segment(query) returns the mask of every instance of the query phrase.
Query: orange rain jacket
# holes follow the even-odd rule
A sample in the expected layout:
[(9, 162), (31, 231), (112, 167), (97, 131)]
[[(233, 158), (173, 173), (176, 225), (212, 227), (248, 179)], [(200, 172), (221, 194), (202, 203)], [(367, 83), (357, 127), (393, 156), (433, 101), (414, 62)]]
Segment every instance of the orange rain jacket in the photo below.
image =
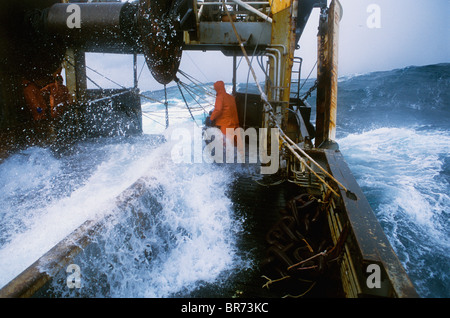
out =
[(23, 79), (24, 94), (25, 100), (34, 120), (36, 121), (46, 119), (50, 116), (52, 118), (56, 118), (60, 116), (72, 102), (72, 100), (67, 87), (62, 84), (63, 81), (61, 76), (57, 73), (54, 74), (55, 81), (41, 89), (34, 83), (25, 79)]
[(239, 127), (239, 122), (236, 105), (235, 98), (231, 95), (226, 92), (224, 82), (222, 81), (218, 81), (214, 84), (214, 88), (217, 92), (215, 106), (214, 110), (211, 115), (210, 119), (213, 121), (215, 120), (215, 125), (219, 127), (224, 135), (226, 134), (226, 128), (232, 128), (234, 129)]
[(47, 109), (47, 105), (44, 98), (41, 93), (40, 89), (35, 83), (28, 81), (24, 79), (23, 81), (24, 89), (24, 96), (28, 107), (30, 112), (31, 112), (32, 116), (35, 121), (41, 120), (46, 118)]
[(61, 83), (62, 81), (55, 80), (55, 82), (51, 83), (44, 87), (41, 91), (44, 96), (48, 96), (50, 105), (51, 117), (56, 118), (62, 115), (66, 109), (66, 108), (70, 103), (70, 95), (68, 90), (66, 86)]

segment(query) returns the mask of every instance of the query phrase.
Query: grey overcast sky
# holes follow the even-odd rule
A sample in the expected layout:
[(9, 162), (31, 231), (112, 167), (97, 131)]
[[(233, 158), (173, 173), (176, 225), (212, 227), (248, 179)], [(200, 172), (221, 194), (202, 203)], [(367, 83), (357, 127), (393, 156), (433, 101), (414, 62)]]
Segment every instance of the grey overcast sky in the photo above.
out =
[[(344, 76), (406, 67), (450, 62), (450, 0), (340, 0), (344, 11), (339, 32), (339, 75)], [(213, 82), (219, 80), (231, 83), (232, 73), (232, 59), (224, 56), (219, 52), (207, 52), (183, 51), (180, 69), (203, 82)], [(91, 54), (87, 58), (87, 65), (124, 86), (133, 86), (132, 56)], [(304, 58), (302, 77), (306, 77), (316, 62), (316, 40), (319, 10), (315, 8), (299, 43), (301, 47), (295, 54)], [(153, 79), (148, 69), (144, 66), (138, 85), (142, 91), (162, 89), (164, 87)], [(101, 86), (112, 88), (117, 86), (89, 71), (88, 75)], [(241, 62), (238, 74), (238, 82), (246, 82), (248, 73), (245, 61)], [(140, 71), (144, 61), (143, 56), (138, 56), (138, 71)], [(258, 79), (262, 79), (262, 75), (258, 72)], [(254, 68), (259, 69), (255, 61)], [(312, 77), (316, 77), (314, 71)], [(249, 80), (253, 82), (251, 75)]]

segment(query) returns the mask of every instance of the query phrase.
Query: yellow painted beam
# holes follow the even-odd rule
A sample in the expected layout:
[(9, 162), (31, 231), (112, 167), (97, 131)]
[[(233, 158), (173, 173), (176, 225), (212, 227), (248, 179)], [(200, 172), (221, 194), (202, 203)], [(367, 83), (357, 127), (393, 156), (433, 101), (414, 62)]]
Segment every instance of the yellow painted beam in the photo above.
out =
[(275, 14), (291, 6), (292, 0), (269, 0), (270, 5), (272, 14)]

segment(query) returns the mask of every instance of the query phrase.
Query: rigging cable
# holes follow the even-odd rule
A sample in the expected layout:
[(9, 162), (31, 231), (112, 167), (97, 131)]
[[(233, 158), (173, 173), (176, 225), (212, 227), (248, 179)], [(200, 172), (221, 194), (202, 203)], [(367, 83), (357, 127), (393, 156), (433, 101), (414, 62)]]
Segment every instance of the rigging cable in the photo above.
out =
[[(118, 93), (112, 95), (94, 100), (88, 102), (91, 103), (97, 102), (103, 100), (110, 99), (116, 96), (119, 96), (131, 90), (125, 87), (104, 75), (92, 68), (86, 65), (86, 69), (87, 68), (102, 77), (120, 87), (126, 91)], [(148, 100), (162, 104), (166, 105), (166, 129), (169, 125), (168, 110), (168, 105), (166, 89), (164, 85), (165, 93), (165, 102), (160, 101), (149, 97), (143, 94), (138, 93), (137, 95)], [(144, 112), (142, 112), (142, 115), (154, 122), (164, 127), (164, 125), (156, 120), (152, 118)], [(90, 76), (85, 75), (88, 80), (90, 81), (101, 90), (104, 91), (104, 89), (89, 77)], [(76, 67), (71, 61), (66, 58), (65, 57), (65, 61), (73, 67)], [(139, 80), (145, 65), (144, 61), (138, 79)]]
[(316, 66), (318, 62), (317, 59), (316, 61), (307, 77), (304, 81), (299, 90), (300, 91), (306, 83), (307, 79), (308, 80)]
[(197, 122), (196, 122), (194, 117), (188, 104), (185, 98), (183, 93), (179, 82), (180, 82), (178, 78), (176, 76), (175, 79), (174, 79), (177, 84), (178, 87), (183, 99), (188, 110), (191, 116), (191, 117), (197, 126), (198, 128), (199, 126)]
[(165, 104), (165, 108), (166, 124), (166, 130), (169, 126), (169, 117), (168, 108), (167, 91), (165, 83), (164, 85), (165, 101), (164, 106)]
[(146, 64), (145, 60), (141, 68), (140, 72), (138, 76), (138, 82), (142, 74), (144, 67)]
[(143, 115), (147, 118), (160, 125), (164, 127), (164, 125), (156, 120), (152, 118), (147, 114), (143, 112), (142, 115)]
[(124, 86), (118, 83), (104, 75), (100, 73), (94, 69), (90, 67), (87, 65), (86, 64), (86, 68), (92, 71), (102, 77), (106, 79), (116, 85), (123, 89), (129, 89)]
[[(313, 91), (317, 88), (318, 84), (318, 80), (316, 79), (312, 87), (309, 88), (309, 90), (300, 96), (299, 97), (302, 101), (306, 101), (307, 98), (309, 98)], [(299, 95), (301, 90), (306, 83), (306, 82), (309, 78), (311, 74), (315, 68), (318, 62), (317, 59), (309, 74), (299, 89)]]
[[(100, 73), (94, 69), (86, 65), (86, 69), (87, 68), (92, 71), (109, 81), (113, 83), (123, 89), (129, 91), (130, 89), (118, 83), (104, 75)], [(137, 94), (137, 95), (148, 100), (162, 104), (166, 104), (165, 103), (159, 100), (152, 98), (140, 93)], [(104, 90), (101, 86), (94, 82), (91, 78), (86, 75), (86, 78), (99, 88), (99, 89)], [(75, 67), (76, 66), (67, 59), (64, 59), (73, 67)], [(142, 74), (142, 70), (145, 65), (145, 62), (142, 67), (141, 72)]]
[(191, 58), (189, 54), (185, 54), (185, 56), (186, 56), (190, 59), (193, 64), (199, 71), (204, 77), (208, 82), (210, 80), (207, 77), (202, 71), (196, 64), (192, 58)]
[[(98, 88), (103, 91), (104, 89), (89, 77), (90, 76), (85, 75), (86, 78), (90, 81)], [(75, 65), (66, 57), (63, 59), (74, 68), (75, 68)]]
[(180, 85), (187, 91), (194, 101), (198, 102), (197, 103), (201, 108), (206, 115), (208, 113), (200, 103), (195, 99), (193, 95), (195, 93), (191, 91), (189, 86), (184, 83), (180, 81)]
[(179, 73), (185, 77), (187, 79), (194, 85), (199, 89), (203, 91), (205, 94), (210, 96), (215, 97), (215, 95), (213, 91), (206, 89), (203, 85), (199, 85), (203, 83), (202, 82), (190, 75), (179, 69), (178, 72)]
[[(123, 89), (129, 90), (129, 88), (127, 88), (104, 75), (95, 70), (88, 66), (85, 66), (89, 69), (106, 79)], [(163, 102), (149, 97), (142, 94), (138, 93), (138, 96), (142, 97), (151, 101), (157, 102), (162, 104), (166, 105), (166, 102)], [(145, 65), (145, 62), (141, 70), (141, 72), (142, 74), (142, 70)]]
[[(123, 89), (127, 90), (131, 90), (130, 89), (118, 83), (104, 75), (100, 73), (94, 69), (86, 65), (86, 69), (87, 68), (102, 77), (116, 85)], [(155, 102), (160, 103), (165, 105), (165, 102), (151, 98), (142, 94), (138, 93), (138, 96), (149, 100)], [(143, 68), (145, 65), (145, 63), (144, 63), (141, 69), (141, 74), (143, 69)], [(95, 84), (91, 79), (88, 80), (90, 80)], [(96, 85), (100, 88), (97, 84)], [(140, 75), (139, 76), (140, 78)]]
[[(86, 68), (94, 72), (102, 77), (124, 89), (125, 91), (108, 96), (93, 100), (90, 100), (89, 103), (93, 103), (104, 100), (111, 99), (114, 97), (124, 94), (131, 90), (123, 86), (104, 75), (100, 73), (94, 69), (86, 65)], [(137, 95), (142, 98), (155, 102), (163, 104), (167, 106), (167, 96), (165, 104), (164, 102), (149, 97), (143, 94), (138, 93)], [(142, 112), (142, 115), (154, 122), (164, 127), (164, 125), (156, 120), (152, 118), (144, 112)], [(89, 76), (85, 75), (87, 79), (93, 83), (96, 87), (103, 91), (105, 90), (93, 80)], [(73, 67), (76, 67), (71, 61), (66, 58), (65, 57), (65, 61)], [(138, 80), (139, 79), (145, 65), (145, 62), (143, 63), (139, 76)], [(166, 113), (167, 118), (166, 119), (166, 129), (168, 126), (168, 113)]]

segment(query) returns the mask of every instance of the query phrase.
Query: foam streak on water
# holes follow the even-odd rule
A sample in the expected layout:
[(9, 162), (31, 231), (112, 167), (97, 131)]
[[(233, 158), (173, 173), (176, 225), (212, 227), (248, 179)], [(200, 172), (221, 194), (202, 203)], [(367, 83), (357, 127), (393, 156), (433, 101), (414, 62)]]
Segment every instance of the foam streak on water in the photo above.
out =
[(450, 186), (447, 178), (450, 158), (450, 132), (425, 130), (419, 128), (382, 128), (355, 134), (351, 134), (339, 141), (341, 148), (359, 183), (369, 200), (394, 248), (422, 296), (449, 296), (450, 275), (444, 268), (450, 268), (450, 224), (449, 220), (450, 202)]
[[(70, 153), (59, 156), (48, 149), (32, 148), (8, 158), (0, 167), (1, 182), (2, 222), (0, 253), (0, 285), (4, 285), (85, 221), (113, 213), (113, 217), (91, 247), (82, 252), (77, 261), (85, 278), (81, 295), (103, 297), (164, 297), (184, 290), (200, 281), (211, 282), (234, 263), (234, 236), (239, 229), (239, 225), (234, 224), (231, 202), (226, 196), (227, 186), (232, 180), (230, 171), (210, 165), (190, 164), (182, 165), (173, 163), (170, 159), (172, 147), (169, 143), (154, 146), (147, 136), (134, 139), (101, 141), (78, 145)], [(117, 198), (138, 180), (146, 182), (145, 192), (128, 202), (126, 206), (117, 206)], [(65, 281), (54, 280), (53, 295), (70, 296)], [(83, 170), (78, 167), (90, 166)]]
[[(111, 210), (115, 198), (125, 189), (138, 179), (151, 163), (143, 157), (133, 158), (135, 145), (125, 143), (100, 145), (96, 143), (78, 149), (74, 154), (58, 158), (48, 149), (32, 148), (8, 158), (1, 167), (2, 183), (2, 228), (8, 229), (1, 234), (2, 240), (0, 250), (0, 285), (4, 285), (57, 243), (88, 219), (96, 219)], [(89, 165), (89, 169), (77, 169)], [(134, 159), (133, 165), (128, 163)], [(101, 157), (100, 161), (94, 155)]]

